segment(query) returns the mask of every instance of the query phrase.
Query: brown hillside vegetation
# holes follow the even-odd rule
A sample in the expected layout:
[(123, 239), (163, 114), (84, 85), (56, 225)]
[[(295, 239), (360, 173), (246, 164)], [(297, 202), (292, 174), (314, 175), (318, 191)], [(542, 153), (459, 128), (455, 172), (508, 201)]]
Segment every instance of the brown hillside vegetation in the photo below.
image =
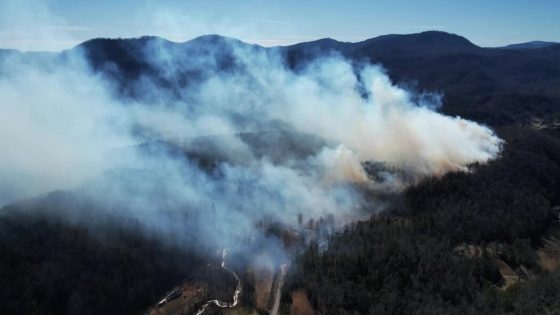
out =
[(296, 290), (291, 293), (292, 303), (290, 309), (290, 315), (316, 315), (311, 305), (307, 296), (306, 292), (302, 290)]

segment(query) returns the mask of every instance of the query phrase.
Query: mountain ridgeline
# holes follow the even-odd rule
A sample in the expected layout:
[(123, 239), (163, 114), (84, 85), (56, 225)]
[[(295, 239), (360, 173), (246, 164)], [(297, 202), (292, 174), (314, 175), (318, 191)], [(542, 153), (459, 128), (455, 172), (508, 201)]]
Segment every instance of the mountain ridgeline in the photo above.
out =
[[(546, 116), (558, 111), (560, 96), (560, 44), (546, 44), (527, 49), (513, 47), (501, 48), (483, 48), (475, 45), (463, 37), (439, 31), (431, 31), (418, 34), (381, 36), (355, 43), (340, 42), (332, 39), (323, 39), (282, 47), (266, 48), (245, 43), (235, 39), (213, 35), (202, 36), (183, 43), (172, 42), (156, 37), (144, 37), (137, 39), (96, 39), (85, 42), (73, 49), (83, 51), (94, 70), (105, 73), (120, 82), (121, 91), (132, 97), (141, 95), (142, 91), (136, 91), (130, 82), (145, 77), (153, 78), (163, 87), (180, 94), (178, 90), (189, 84), (195, 84), (210, 69), (220, 71), (237, 71), (234, 53), (236, 46), (268, 54), (279, 54), (289, 67), (296, 70), (319, 58), (335, 54), (351, 60), (359, 67), (365, 63), (381, 64), (395, 83), (420, 91), (425, 90), (444, 93), (445, 99), (442, 111), (451, 115), (456, 115), (493, 125), (505, 125), (529, 119), (532, 114)], [(168, 76), (168, 72), (150, 62), (151, 54), (161, 52), (170, 57), (167, 61), (169, 67), (182, 68), (179, 72), (173, 71), (173, 77)]]

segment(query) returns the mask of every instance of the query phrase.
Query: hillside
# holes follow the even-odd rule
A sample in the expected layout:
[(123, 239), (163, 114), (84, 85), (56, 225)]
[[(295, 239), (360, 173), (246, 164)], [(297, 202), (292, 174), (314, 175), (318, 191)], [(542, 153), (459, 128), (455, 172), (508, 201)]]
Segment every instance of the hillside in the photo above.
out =
[[(156, 303), (176, 286), (199, 289), (187, 303), (190, 310), (218, 299), (229, 302), (239, 274), (241, 291), (239, 306), (229, 311), (241, 314), (269, 313), (277, 297), (281, 314), (295, 308), (292, 297), (310, 313), (326, 314), (540, 314), (559, 308), (559, 271), (541, 267), (546, 240), (558, 223), (560, 192), (560, 44), (483, 48), (458, 35), (432, 31), (415, 34), (380, 36), (352, 44), (328, 38), (286, 46), (266, 48), (219, 35), (206, 35), (181, 43), (150, 36), (128, 39), (93, 39), (58, 54), (24, 53), (0, 50), (0, 59), (9, 61), (0, 71), (0, 79), (10, 83), (5, 90), (38, 122), (54, 118), (52, 137), (64, 144), (57, 136), (78, 131), (66, 126), (100, 124), (102, 128), (85, 130), (96, 135), (94, 144), (74, 137), (66, 150), (89, 153), (91, 147), (120, 162), (91, 175), (76, 188), (46, 193), (0, 207), (0, 276), (9, 284), (0, 288), (0, 314), (134, 314), (149, 310), (157, 313)], [(77, 97), (54, 94), (46, 100), (52, 107), (31, 112), (28, 83), (35, 89), (77, 90)], [(60, 148), (39, 142), (48, 128), (36, 128), (32, 134), (33, 143), (50, 153)], [(73, 160), (58, 161), (57, 180), (70, 172)], [(381, 65), (388, 74), (362, 72), (370, 63)], [(68, 117), (58, 103), (79, 103)], [(99, 161), (96, 154), (84, 166), (93, 169)], [(517, 280), (505, 286), (504, 271)], [(376, 81), (383, 89), (367, 87), (368, 79)], [(44, 154), (16, 159), (33, 161)], [(211, 307), (210, 314), (230, 312)], [(433, 97), (427, 106), (421, 97)], [(83, 69), (85, 76), (72, 76)], [(373, 120), (361, 119), (374, 113)]]
[(531, 42), (520, 43), (507, 45), (499, 48), (510, 49), (537, 49), (559, 44), (559, 43), (554, 42), (538, 41), (529, 41)]
[[(560, 110), (560, 45), (554, 45), (524, 49), (482, 48), (457, 35), (434, 31), (407, 35), (386, 35), (355, 43), (338, 42), (332, 39), (324, 39), (283, 47), (266, 48), (215, 35), (201, 37), (182, 43), (173, 43), (160, 38), (148, 37), (137, 39), (98, 39), (85, 42), (73, 50), (83, 50), (93, 69), (107, 74), (120, 83), (120, 92), (136, 98), (141, 92), (134, 88), (133, 82), (145, 76), (152, 78), (163, 88), (170, 89), (177, 95), (182, 87), (191, 85), (211, 71), (233, 71), (236, 67), (233, 57), (233, 47), (241, 47), (269, 54), (281, 54), (291, 68), (296, 69), (317, 58), (337, 53), (357, 63), (370, 62), (381, 64), (396, 83), (418, 90), (439, 91), (445, 96), (443, 112), (468, 118), (494, 125), (501, 125), (527, 121), (531, 116), (548, 117)], [(166, 71), (155, 66), (147, 53), (162, 50), (168, 52), (170, 66), (182, 68), (181, 77), (169, 76)], [(210, 57), (213, 61), (208, 63)]]

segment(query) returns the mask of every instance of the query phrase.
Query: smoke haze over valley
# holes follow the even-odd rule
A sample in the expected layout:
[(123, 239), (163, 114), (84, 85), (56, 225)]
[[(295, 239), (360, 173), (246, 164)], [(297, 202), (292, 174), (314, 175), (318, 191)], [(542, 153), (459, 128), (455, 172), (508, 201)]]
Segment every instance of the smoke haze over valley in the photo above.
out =
[[(384, 35), (350, 43), (327, 38), (292, 45), (265, 47), (228, 36), (202, 35), (185, 41), (154, 36), (127, 38), (93, 38), (68, 49), (45, 52), (0, 49), (0, 256), (0, 277), (15, 284), (0, 290), (0, 314), (107, 313), (191, 314), (229, 312), (279, 314), (531, 314), (536, 310), (560, 309), (544, 292), (559, 283), (555, 252), (557, 248), (560, 180), (560, 43), (534, 42), (485, 49), (458, 35), (438, 30), (404, 35)], [(8, 1), (0, 5), (0, 43), (18, 28), (22, 46), (27, 35), (54, 45), (59, 40), (71, 42), (75, 33), (92, 31), (70, 26), (50, 9), (54, 4), (37, 1)], [(167, 34), (184, 34), (185, 23), (193, 26), (191, 31), (224, 29), (217, 20), (209, 26), (152, 2), (153, 20), (144, 21)], [(248, 34), (241, 23), (232, 33)]]
[[(338, 217), (357, 218), (378, 210), (374, 204), (364, 205), (356, 186), (370, 190), (397, 191), (425, 176), (442, 175), (450, 171), (466, 171), (471, 163), (484, 163), (496, 157), (502, 142), (489, 128), (458, 117), (450, 117), (436, 112), (442, 96), (425, 94), (423, 98), (392, 83), (380, 66), (364, 63), (355, 64), (338, 55), (326, 56), (294, 70), (287, 68), (281, 51), (252, 46), (228, 38), (204, 37), (182, 44), (175, 44), (156, 38), (131, 39), (123, 45), (132, 44), (154, 75), (143, 75), (136, 79), (122, 78), (108, 66), (94, 73), (86, 57), (94, 41), (56, 55), (15, 55), (4, 58), (0, 86), (3, 95), (1, 144), (6, 153), (1, 157), (4, 204), (56, 190), (83, 189), (105, 203), (129, 204), (121, 215), (138, 218), (144, 224), (167, 230), (177, 221), (172, 213), (169, 223), (157, 210), (195, 211), (204, 217), (211, 212), (227, 221), (217, 223), (211, 230), (227, 233), (235, 227), (249, 232), (258, 220), (271, 216), (276, 220), (295, 220), (299, 212), (313, 219), (330, 214)], [(376, 174), (368, 174), (362, 166), (366, 161), (384, 165)], [(190, 154), (212, 162), (212, 168), (206, 168), (189, 158)], [(190, 71), (196, 79), (184, 82), (184, 74)], [(218, 239), (231, 239), (226, 234)]]

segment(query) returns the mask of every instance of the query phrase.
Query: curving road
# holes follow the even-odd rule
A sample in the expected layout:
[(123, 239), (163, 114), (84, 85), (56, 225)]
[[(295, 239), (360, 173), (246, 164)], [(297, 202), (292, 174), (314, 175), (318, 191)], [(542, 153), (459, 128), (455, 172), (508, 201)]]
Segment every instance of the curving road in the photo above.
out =
[(288, 268), (288, 264), (284, 262), (281, 266), (280, 271), (279, 278), (274, 297), (274, 303), (271, 309), (270, 314), (271, 315), (277, 315), (278, 313), (279, 308), (280, 304), (282, 288), (283, 287)]
[(232, 275), (236, 279), (237, 283), (232, 302), (221, 301), (216, 299), (213, 299), (206, 302), (195, 314), (199, 315), (203, 314), (210, 305), (215, 305), (221, 308), (229, 308), (234, 307), (238, 304), (239, 300), (239, 296), (241, 292), (241, 282), (239, 276), (232, 270), (227, 267), (225, 263), (225, 259), (227, 255), (227, 249), (222, 249), (222, 258), (221, 267)]

